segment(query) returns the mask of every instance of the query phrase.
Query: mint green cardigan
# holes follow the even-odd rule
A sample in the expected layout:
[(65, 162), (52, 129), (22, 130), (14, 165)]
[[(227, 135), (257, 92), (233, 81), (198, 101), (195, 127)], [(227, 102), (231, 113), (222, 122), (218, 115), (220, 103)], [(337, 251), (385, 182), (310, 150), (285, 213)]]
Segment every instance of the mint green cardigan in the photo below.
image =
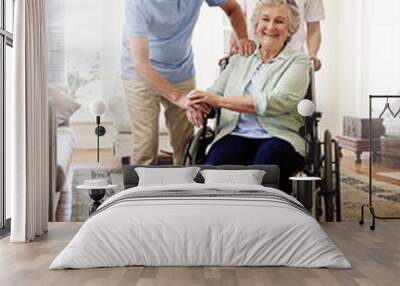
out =
[[(290, 47), (285, 47), (279, 55), (274, 59), (265, 64), (270, 66), (264, 73), (262, 81), (255, 83), (255, 92), (253, 98), (258, 121), (262, 127), (266, 129), (272, 136), (282, 139), (290, 143), (300, 155), (305, 156), (304, 140), (298, 133), (299, 128), (304, 124), (304, 119), (297, 113), (297, 105), (305, 96), (309, 84), (311, 63), (308, 57), (303, 53), (293, 51)], [(246, 85), (250, 80), (255, 70), (261, 63), (261, 57), (260, 50), (256, 50), (250, 57), (241, 57), (238, 55), (231, 57), (229, 65), (220, 75), (208, 92), (220, 96), (240, 96), (244, 94), (244, 90)], [(240, 113), (226, 109), (221, 109), (221, 116), (216, 136), (212, 143), (213, 144), (234, 130), (239, 120)]]

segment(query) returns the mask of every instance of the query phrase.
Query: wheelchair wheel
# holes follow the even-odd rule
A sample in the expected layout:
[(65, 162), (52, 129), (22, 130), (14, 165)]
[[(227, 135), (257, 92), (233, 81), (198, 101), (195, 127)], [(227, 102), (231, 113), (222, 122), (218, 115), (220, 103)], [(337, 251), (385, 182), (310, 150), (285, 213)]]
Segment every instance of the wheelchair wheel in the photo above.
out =
[(334, 140), (333, 139), (334, 145), (334, 175), (335, 181), (334, 186), (335, 202), (336, 222), (340, 222), (341, 220), (341, 184), (340, 163), (340, 149), (338, 141)]
[(318, 222), (319, 222), (322, 215), (323, 214), (322, 207), (321, 190), (319, 190), (316, 192), (315, 199), (315, 217)]
[(324, 134), (324, 149), (323, 172), (324, 176), (323, 180), (324, 190), (323, 190), (325, 209), (325, 213), (326, 221), (330, 222), (334, 221), (334, 206), (333, 197), (334, 193), (333, 184), (333, 172), (332, 163), (333, 165), (332, 138), (331, 133), (327, 129)]
[(203, 164), (206, 160), (206, 151), (208, 146), (214, 138), (214, 131), (210, 127), (206, 126), (199, 130), (195, 135), (190, 141), (187, 147), (186, 145), (184, 158), (183, 165), (194, 165)]
[(191, 155), (189, 151), (193, 142), (194, 138), (191, 138), (188, 142), (186, 146), (185, 147), (184, 155), (182, 165), (185, 166), (190, 165), (190, 163), (192, 160)]

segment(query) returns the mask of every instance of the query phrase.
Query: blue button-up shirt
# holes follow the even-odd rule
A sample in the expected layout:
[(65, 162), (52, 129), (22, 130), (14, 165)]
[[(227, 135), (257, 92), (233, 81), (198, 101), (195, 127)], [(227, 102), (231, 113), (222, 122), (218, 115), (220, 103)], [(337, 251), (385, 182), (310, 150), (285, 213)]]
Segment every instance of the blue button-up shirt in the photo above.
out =
[[(125, 22), (123, 38), (122, 75), (123, 79), (135, 78), (140, 79), (133, 67), (133, 60), (130, 51), (128, 41), (129, 37), (146, 37), (149, 42), (149, 55), (151, 65), (169, 81), (172, 83), (177, 83), (192, 78), (195, 74), (193, 60), (193, 53), (191, 44), (193, 29), (198, 18), (201, 6), (204, 0), (126, 0), (125, 5)], [(205, 0), (209, 6), (220, 6), (226, 3), (228, 0)]]

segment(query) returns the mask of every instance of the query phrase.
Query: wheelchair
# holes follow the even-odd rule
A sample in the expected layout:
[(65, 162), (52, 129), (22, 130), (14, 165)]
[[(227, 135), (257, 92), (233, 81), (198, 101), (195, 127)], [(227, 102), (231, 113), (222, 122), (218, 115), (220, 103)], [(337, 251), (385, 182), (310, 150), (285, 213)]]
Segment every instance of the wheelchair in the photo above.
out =
[[(299, 130), (299, 134), (305, 139), (306, 156), (304, 166), (293, 175), (300, 174), (304, 174), (308, 176), (321, 177), (321, 181), (316, 181), (314, 200), (314, 215), (319, 222), (324, 213), (325, 215), (325, 221), (330, 222), (337, 221), (341, 221), (341, 199), (340, 176), (340, 150), (338, 142), (333, 138), (329, 130), (326, 130), (323, 135), (323, 140), (321, 141), (318, 131), (319, 122), (322, 116), (321, 112), (315, 111), (311, 116), (305, 117), (304, 124)], [(201, 165), (206, 162), (207, 154), (207, 148), (213, 140), (219, 124), (220, 110), (213, 110), (204, 121), (203, 125), (189, 142), (186, 146), (183, 161), (183, 165)], [(311, 68), (310, 74), (311, 78), (309, 86), (306, 93), (305, 98), (310, 100), (316, 105), (314, 78), (314, 72)], [(221, 69), (224, 69), (228, 62), (220, 62)], [(209, 124), (211, 120), (213, 123)]]

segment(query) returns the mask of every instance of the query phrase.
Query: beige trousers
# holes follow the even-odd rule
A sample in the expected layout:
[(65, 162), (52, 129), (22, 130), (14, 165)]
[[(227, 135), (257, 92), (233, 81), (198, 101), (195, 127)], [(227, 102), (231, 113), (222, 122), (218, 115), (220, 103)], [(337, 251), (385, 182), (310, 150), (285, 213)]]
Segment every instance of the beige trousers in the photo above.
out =
[[(143, 81), (132, 79), (124, 80), (124, 85), (125, 93), (133, 137), (133, 144), (131, 160), (133, 164), (144, 165), (157, 164), (157, 159), (159, 140), (159, 124), (160, 104), (162, 104), (165, 110), (164, 116), (169, 133), (170, 143), (173, 148), (174, 154), (174, 164), (181, 164), (183, 159), (185, 146), (193, 135), (194, 129), (187, 119), (185, 111), (155, 92)], [(185, 93), (194, 89), (195, 85), (194, 80), (190, 79), (179, 83), (175, 85), (177, 89)]]

